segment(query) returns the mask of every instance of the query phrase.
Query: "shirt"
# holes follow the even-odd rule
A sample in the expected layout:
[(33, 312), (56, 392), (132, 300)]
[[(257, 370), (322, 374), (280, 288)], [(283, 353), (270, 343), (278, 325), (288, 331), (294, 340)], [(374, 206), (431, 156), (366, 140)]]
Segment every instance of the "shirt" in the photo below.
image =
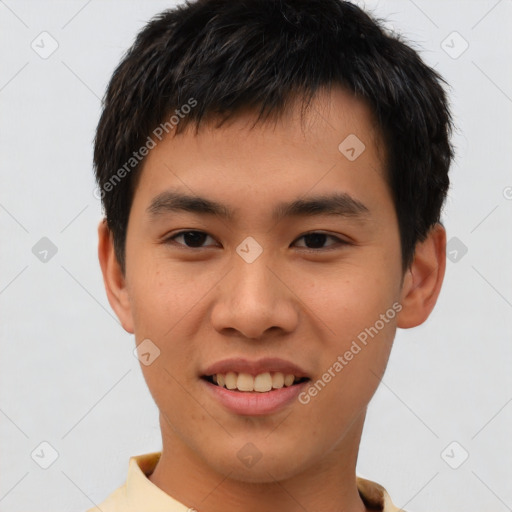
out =
[[(188, 512), (194, 510), (182, 504), (164, 492), (147, 478), (154, 470), (162, 452), (153, 452), (129, 458), (129, 465), (127, 479), (125, 483), (111, 494), (98, 506), (87, 510), (87, 512)], [(380, 512), (405, 512), (394, 505), (384, 487), (375, 482), (356, 476), (357, 486), (360, 495), (367, 508)]]

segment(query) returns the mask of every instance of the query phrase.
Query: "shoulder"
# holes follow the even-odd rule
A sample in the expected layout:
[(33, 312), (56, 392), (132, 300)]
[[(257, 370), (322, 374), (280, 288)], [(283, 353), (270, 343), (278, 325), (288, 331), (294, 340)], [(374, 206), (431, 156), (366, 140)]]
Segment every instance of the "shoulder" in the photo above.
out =
[(395, 506), (390, 497), (386, 489), (381, 485), (376, 482), (357, 476), (357, 486), (361, 497), (366, 507), (381, 512), (407, 512)]
[(126, 490), (126, 485), (124, 484), (113, 492), (102, 502), (94, 507), (87, 510), (86, 512), (126, 512), (128, 506), (128, 502)]

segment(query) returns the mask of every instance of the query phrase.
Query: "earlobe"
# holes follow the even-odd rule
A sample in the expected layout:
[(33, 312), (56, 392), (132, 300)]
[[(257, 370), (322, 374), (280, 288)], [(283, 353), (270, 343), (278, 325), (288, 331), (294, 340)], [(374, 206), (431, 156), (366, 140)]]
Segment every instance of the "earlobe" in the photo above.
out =
[(128, 292), (126, 285), (125, 277), (122, 272), (115, 254), (112, 234), (107, 225), (106, 219), (102, 219), (98, 226), (98, 257), (103, 276), (103, 280), (109, 303), (119, 319), (123, 328), (130, 333), (134, 334), (133, 322)]
[(426, 321), (433, 309), (438, 299), (444, 277), (446, 265), (446, 231), (441, 224), (437, 222), (431, 229), (426, 239), (416, 245), (414, 259), (404, 278), (402, 289), (401, 300), (402, 309), (397, 317), (397, 327), (404, 328), (416, 327)]

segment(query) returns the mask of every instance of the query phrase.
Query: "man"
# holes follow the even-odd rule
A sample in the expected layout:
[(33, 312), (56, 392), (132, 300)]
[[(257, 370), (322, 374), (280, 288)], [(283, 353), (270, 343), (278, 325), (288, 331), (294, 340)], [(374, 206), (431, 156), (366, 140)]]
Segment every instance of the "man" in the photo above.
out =
[(434, 307), (444, 278), (446, 234), (439, 218), (447, 190), (452, 150), (449, 141), (451, 121), (441, 78), (407, 45), (387, 33), (358, 7), (340, 0), (205, 0), (180, 5), (157, 16), (143, 29), (111, 78), (95, 140), (94, 166), (106, 217), (99, 225), (99, 257), (109, 301), (126, 331), (134, 334), (145, 380), (160, 412), (162, 451), (131, 458), (127, 482), (93, 510), (230, 512), (235, 510), (324, 511), (397, 511), (384, 487), (356, 475), (355, 470), (366, 410), (386, 367), (397, 327), (410, 328), (425, 322)]

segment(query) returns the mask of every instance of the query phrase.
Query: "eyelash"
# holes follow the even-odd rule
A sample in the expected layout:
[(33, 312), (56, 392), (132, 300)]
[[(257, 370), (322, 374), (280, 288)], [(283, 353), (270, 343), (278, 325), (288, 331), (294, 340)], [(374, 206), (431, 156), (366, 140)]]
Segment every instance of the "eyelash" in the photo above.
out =
[[(309, 235), (323, 235), (329, 238), (333, 239), (337, 241), (337, 243), (332, 245), (325, 248), (310, 248), (304, 247), (303, 249), (307, 252), (323, 252), (327, 251), (332, 250), (339, 246), (349, 245), (351, 244), (347, 241), (339, 238), (333, 235), (328, 234), (320, 231), (312, 231), (302, 235), (296, 239), (294, 243), (299, 240)], [(176, 238), (185, 234), (192, 233), (197, 233), (204, 234), (211, 237), (212, 236), (203, 231), (195, 230), (183, 230), (165, 239), (164, 243), (168, 244), (172, 244), (180, 246), (186, 249), (196, 250), (200, 249), (204, 249), (207, 247), (191, 247), (175, 242)]]

